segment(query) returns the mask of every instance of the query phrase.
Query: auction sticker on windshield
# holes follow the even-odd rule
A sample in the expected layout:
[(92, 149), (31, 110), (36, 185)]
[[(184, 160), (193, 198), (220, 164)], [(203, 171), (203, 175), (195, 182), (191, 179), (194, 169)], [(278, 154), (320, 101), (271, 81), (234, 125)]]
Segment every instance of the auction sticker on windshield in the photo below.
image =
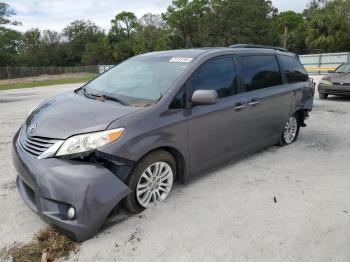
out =
[(184, 57), (174, 57), (170, 59), (169, 62), (180, 63), (188, 63), (192, 61), (193, 59), (194, 58)]

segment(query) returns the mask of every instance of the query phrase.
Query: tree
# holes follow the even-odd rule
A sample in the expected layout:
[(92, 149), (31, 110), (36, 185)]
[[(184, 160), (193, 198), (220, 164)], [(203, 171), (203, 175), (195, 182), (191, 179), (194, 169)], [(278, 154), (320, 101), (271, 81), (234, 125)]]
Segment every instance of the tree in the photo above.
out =
[(16, 66), (20, 65), (29, 66), (62, 66), (113, 63), (118, 62), (135, 55), (151, 51), (208, 46), (226, 46), (237, 43), (267, 44), (279, 46), (283, 45), (295, 53), (350, 51), (348, 44), (350, 40), (350, 0), (334, 0), (327, 3), (320, 0), (312, 0), (302, 14), (289, 11), (283, 12), (278, 14), (270, 0), (174, 0), (163, 15), (147, 13), (139, 19), (131, 12), (120, 12), (111, 22), (111, 28), (107, 34), (91, 21), (76, 20), (63, 29), (63, 34), (49, 30), (30, 29), (23, 34), (5, 26), (19, 24), (11, 18), (15, 13), (7, 4), (0, 2), (0, 65)]
[(160, 28), (164, 28), (166, 24), (161, 15), (157, 14), (147, 13), (140, 18), (142, 19), (139, 19), (138, 24), (142, 26), (143, 27), (149, 27)]
[(35, 66), (40, 64), (39, 60), (38, 51), (41, 45), (41, 33), (39, 29), (37, 28), (32, 28), (24, 33), (22, 37), (22, 44), (20, 50), (21, 59), (23, 64), (24, 65), (31, 66)]
[(62, 37), (58, 32), (50, 30), (44, 30), (42, 36), (41, 40), (43, 44), (44, 44), (48, 45), (53, 46), (57, 45), (61, 43), (61, 39)]
[(227, 0), (211, 0), (210, 7), (211, 12), (210, 12), (205, 16), (206, 32), (205, 34), (204, 45), (217, 46), (226, 46), (237, 43), (267, 44), (271, 44), (272, 40), (271, 32), (273, 24), (272, 21), (277, 11), (269, 0), (237, 0), (233, 1)]
[(167, 39), (168, 32), (165, 27), (165, 22), (162, 18), (161, 15), (148, 13), (141, 17), (138, 21), (138, 29), (135, 35), (137, 44), (135, 51), (136, 53), (143, 52), (161, 50), (167, 49), (168, 45)]
[[(136, 17), (134, 13), (128, 12), (122, 12), (117, 14), (115, 18), (111, 22), (112, 26), (107, 36), (109, 46), (113, 52), (113, 56), (117, 62), (121, 61), (137, 53), (135, 52), (137, 45), (140, 47), (137, 43), (137, 39), (135, 36), (136, 31), (140, 28)], [(138, 49), (141, 50), (143, 49), (141, 48)]]
[(112, 27), (111, 31), (113, 32), (113, 28), (117, 29), (116, 30), (116, 31), (121, 30), (123, 31), (128, 39), (130, 38), (130, 34), (137, 29), (138, 25), (137, 18), (134, 13), (130, 12), (122, 12), (118, 14), (117, 14), (115, 18), (110, 22), (112, 23)]
[(9, 29), (4, 27), (4, 25), (17, 25), (20, 23), (9, 18), (17, 13), (13, 10), (5, 3), (0, 2), (0, 66), (16, 65), (19, 61), (19, 47), (21, 43), (21, 34), (15, 30)]
[(21, 45), (21, 43), (22, 37), (20, 33), (14, 30), (9, 29), (0, 27), (0, 66), (15, 66), (19, 64), (20, 64), (19, 49)]
[(82, 59), (83, 54), (85, 50), (86, 45), (89, 43), (96, 43), (104, 40), (105, 35), (104, 32), (95, 24), (88, 20), (87, 21), (81, 20), (76, 20), (67, 26), (63, 31), (66, 38), (68, 42), (68, 64), (80, 64)]
[(287, 11), (281, 13), (277, 15), (276, 20), (276, 25), (280, 33), (281, 32), (283, 31), (283, 46), (284, 48), (288, 48), (288, 41), (290, 32), (291, 32), (297, 29), (300, 25), (304, 23), (303, 17), (302, 14), (299, 14), (292, 11)]
[(13, 25), (17, 25), (21, 24), (17, 21), (11, 20), (10, 17), (14, 15), (16, 15), (15, 11), (10, 8), (8, 4), (1, 2), (0, 3), (0, 28), (2, 25), (6, 25), (10, 24)]
[(200, 46), (201, 38), (200, 25), (203, 20), (204, 15), (208, 12), (208, 0), (195, 0), (191, 1), (187, 0), (173, 0), (172, 5), (167, 8), (167, 12), (162, 15), (168, 26), (173, 29), (173, 33), (178, 35), (182, 40), (186, 49), (194, 46)]
[(349, 6), (350, 2), (349, 0), (344, 1), (342, 0), (336, 0), (326, 4), (325, 6), (312, 6), (312, 9), (308, 10), (307, 15), (308, 25), (306, 42), (310, 48), (319, 52), (330, 52), (345, 51), (349, 50), (348, 44), (350, 40), (350, 24), (349, 20), (350, 10)]
[(105, 40), (94, 43), (89, 43), (85, 46), (85, 50), (82, 57), (82, 63), (86, 65), (108, 64), (112, 64), (115, 62), (112, 58), (112, 54), (111, 50), (107, 47), (107, 43), (106, 45)]

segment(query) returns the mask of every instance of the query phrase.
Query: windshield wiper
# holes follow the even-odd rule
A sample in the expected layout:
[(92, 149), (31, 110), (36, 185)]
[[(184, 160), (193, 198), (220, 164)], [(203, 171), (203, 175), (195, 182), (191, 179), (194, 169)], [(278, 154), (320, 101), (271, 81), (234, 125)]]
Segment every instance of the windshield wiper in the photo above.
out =
[(88, 92), (84, 86), (82, 89), (81, 89), (84, 95), (89, 98), (96, 99), (96, 95)]
[(103, 101), (109, 100), (114, 101), (126, 106), (130, 106), (130, 104), (124, 100), (120, 98), (103, 94), (96, 94), (87, 92), (86, 88), (83, 87), (82, 90), (85, 96), (89, 97), (90, 98), (98, 100)]
[(130, 104), (124, 100), (120, 98), (112, 96), (106, 95), (101, 95), (98, 97), (100, 97), (105, 100), (108, 100), (115, 101), (121, 104), (126, 106), (130, 106)]

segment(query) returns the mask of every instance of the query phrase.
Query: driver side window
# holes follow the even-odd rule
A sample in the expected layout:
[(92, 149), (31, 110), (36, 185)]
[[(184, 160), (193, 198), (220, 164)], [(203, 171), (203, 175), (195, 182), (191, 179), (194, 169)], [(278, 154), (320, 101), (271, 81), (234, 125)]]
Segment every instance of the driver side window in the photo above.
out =
[(213, 90), (217, 91), (219, 98), (224, 98), (238, 93), (237, 76), (232, 56), (224, 56), (222, 57), (215, 58), (206, 62), (201, 66), (197, 70), (192, 76), (190, 80), (191, 87), (193, 92), (197, 90)]

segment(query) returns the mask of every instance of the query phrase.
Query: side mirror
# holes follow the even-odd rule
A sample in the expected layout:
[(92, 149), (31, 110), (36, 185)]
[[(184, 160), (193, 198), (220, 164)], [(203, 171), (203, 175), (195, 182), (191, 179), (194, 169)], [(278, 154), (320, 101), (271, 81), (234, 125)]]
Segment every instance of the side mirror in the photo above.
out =
[(328, 70), (328, 73), (334, 73), (334, 70)]
[(191, 100), (192, 104), (197, 105), (209, 105), (217, 103), (218, 97), (218, 95), (216, 91), (214, 90), (196, 90), (193, 94)]

